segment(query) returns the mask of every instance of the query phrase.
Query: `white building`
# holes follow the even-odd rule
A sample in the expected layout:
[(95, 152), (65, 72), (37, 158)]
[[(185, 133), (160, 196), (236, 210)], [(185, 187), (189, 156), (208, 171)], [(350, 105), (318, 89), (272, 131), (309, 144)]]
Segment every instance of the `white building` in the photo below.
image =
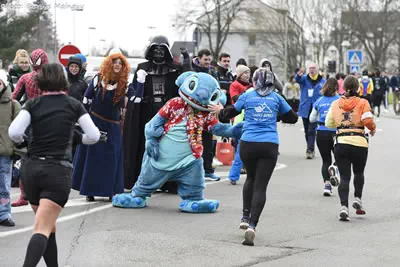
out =
[[(288, 49), (288, 72), (293, 72), (295, 67), (299, 66), (304, 60), (305, 50), (302, 48), (304, 43), (302, 31), (301, 27), (297, 24), (287, 15), (286, 10), (275, 9), (259, 0), (243, 0), (242, 5), (246, 5), (246, 10), (240, 12), (230, 26), (230, 31), (221, 51), (231, 55), (231, 64), (234, 71), (237, 59), (244, 58), (249, 66), (258, 65), (262, 58), (268, 58), (272, 63), (274, 73), (275, 72), (284, 79), (285, 61), (285, 42), (287, 39)], [(198, 49), (209, 48), (209, 41), (206, 32), (199, 32)], [(217, 33), (216, 27), (213, 27), (211, 34), (213, 42), (215, 42)], [(202, 16), (199, 20), (203, 20)]]

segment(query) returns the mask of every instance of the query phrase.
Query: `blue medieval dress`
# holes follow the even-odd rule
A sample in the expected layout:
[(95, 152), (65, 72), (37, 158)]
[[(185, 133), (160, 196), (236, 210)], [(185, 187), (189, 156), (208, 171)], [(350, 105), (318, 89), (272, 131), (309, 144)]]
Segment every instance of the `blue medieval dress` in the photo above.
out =
[(76, 152), (73, 163), (72, 188), (80, 192), (81, 195), (91, 196), (110, 197), (115, 194), (122, 193), (124, 189), (123, 158), (122, 136), (120, 123), (121, 113), (121, 108), (124, 102), (124, 98), (118, 103), (113, 103), (116, 85), (109, 85), (107, 89), (103, 88), (104, 82), (98, 83), (97, 75), (90, 84), (86, 92), (84, 101), (89, 108), (91, 118), (100, 131), (107, 133), (107, 142), (101, 141), (93, 145), (79, 145)]

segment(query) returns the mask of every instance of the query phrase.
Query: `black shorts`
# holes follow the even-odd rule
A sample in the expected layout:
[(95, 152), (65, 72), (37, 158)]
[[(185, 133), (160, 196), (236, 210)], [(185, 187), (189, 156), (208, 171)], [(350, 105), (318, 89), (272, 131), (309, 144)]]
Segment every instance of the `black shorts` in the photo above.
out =
[(62, 165), (60, 161), (53, 160), (25, 159), (22, 165), (21, 175), (26, 197), (31, 205), (39, 205), (39, 201), (43, 198), (51, 200), (63, 208), (68, 200), (71, 189), (72, 168)]

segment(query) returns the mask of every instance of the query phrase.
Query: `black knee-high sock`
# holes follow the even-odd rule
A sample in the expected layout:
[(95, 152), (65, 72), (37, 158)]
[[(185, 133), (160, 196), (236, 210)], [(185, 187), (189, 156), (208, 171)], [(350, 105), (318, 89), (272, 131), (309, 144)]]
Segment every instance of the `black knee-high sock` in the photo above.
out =
[(50, 267), (58, 267), (58, 258), (57, 245), (56, 240), (55, 233), (51, 233), (48, 240), (46, 249), (43, 255), (44, 260), (47, 266)]
[(38, 264), (46, 249), (47, 244), (48, 240), (46, 236), (42, 234), (37, 233), (32, 236), (28, 245), (25, 259), (23, 267), (34, 267)]

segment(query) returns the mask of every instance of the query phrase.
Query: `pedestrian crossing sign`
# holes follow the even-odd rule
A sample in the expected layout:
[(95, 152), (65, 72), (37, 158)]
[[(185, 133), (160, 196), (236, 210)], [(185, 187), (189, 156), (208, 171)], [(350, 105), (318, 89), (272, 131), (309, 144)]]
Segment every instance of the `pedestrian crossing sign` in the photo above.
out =
[(348, 58), (348, 64), (353, 65), (351, 64), (357, 65), (355, 64), (361, 65), (363, 60), (363, 54), (361, 50), (348, 50), (347, 54)]
[(360, 65), (353, 64), (351, 65), (350, 66), (350, 73), (360, 73)]

